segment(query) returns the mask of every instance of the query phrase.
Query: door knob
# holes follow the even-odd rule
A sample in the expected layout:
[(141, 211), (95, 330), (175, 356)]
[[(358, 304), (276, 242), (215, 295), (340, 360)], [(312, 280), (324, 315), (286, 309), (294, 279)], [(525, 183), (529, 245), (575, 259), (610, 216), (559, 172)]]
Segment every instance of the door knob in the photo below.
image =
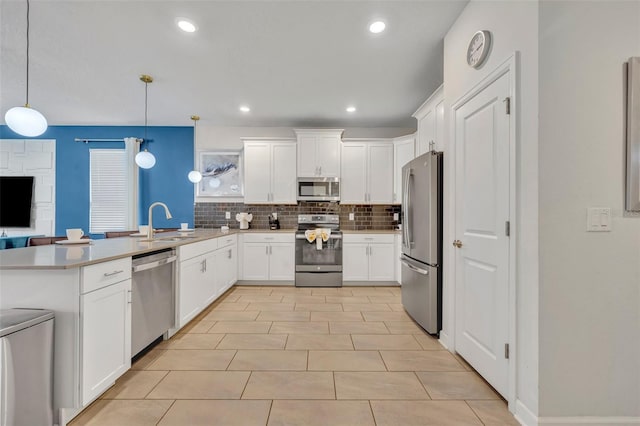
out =
[(459, 240), (454, 240), (453, 242), (453, 246), (459, 248), (461, 248), (463, 245), (461, 241)]

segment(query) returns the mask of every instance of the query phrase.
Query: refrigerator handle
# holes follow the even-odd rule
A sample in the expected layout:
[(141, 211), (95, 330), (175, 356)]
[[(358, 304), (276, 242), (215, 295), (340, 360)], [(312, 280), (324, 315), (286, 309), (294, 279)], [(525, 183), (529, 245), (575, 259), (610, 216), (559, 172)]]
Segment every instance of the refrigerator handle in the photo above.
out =
[(428, 270), (416, 267), (405, 260), (401, 258), (401, 263), (408, 267), (410, 269), (414, 271), (423, 275), (428, 275)]
[(404, 182), (406, 183), (404, 188), (403, 201), (404, 206), (403, 223), (403, 242), (405, 247), (409, 249), (411, 248), (411, 237), (412, 233), (411, 231), (410, 216), (409, 212), (411, 208), (410, 181), (412, 174), (411, 168), (407, 168), (405, 171), (405, 177)]

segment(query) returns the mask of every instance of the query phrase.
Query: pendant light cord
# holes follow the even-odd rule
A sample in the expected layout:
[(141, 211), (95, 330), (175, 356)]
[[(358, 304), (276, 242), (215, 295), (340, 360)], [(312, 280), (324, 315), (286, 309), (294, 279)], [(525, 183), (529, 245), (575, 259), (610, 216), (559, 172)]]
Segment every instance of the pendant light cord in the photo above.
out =
[(147, 108), (148, 102), (148, 84), (149, 83), (145, 82), (145, 124), (144, 139), (146, 142), (147, 138), (147, 114), (148, 106)]
[(29, 49), (30, 43), (29, 36), (30, 22), (29, 18), (30, 10), (30, 4), (29, 0), (27, 0), (27, 5), (26, 34), (26, 103), (25, 107), (29, 107)]

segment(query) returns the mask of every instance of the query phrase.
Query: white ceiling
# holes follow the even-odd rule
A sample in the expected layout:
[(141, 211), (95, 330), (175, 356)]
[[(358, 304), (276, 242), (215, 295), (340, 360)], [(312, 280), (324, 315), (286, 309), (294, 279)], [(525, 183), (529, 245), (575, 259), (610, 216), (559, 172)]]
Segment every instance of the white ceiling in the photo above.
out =
[[(442, 81), (443, 37), (468, 0), (397, 1), (159, 1), (31, 0), (30, 61), (30, 104), (44, 114), (52, 125), (144, 125), (144, 84), (139, 79), (139, 74), (151, 74), (155, 81), (148, 86), (148, 125), (192, 125), (191, 114), (200, 114), (203, 124), (218, 126), (327, 126), (354, 127), (411, 127), (416, 124), (410, 115)], [(24, 104), (26, 63), (26, 0), (1, 0), (0, 5), (0, 111), (3, 118), (7, 108)], [(199, 31), (190, 35), (177, 29), (174, 21), (177, 16), (188, 17), (197, 23)], [(375, 19), (384, 19), (388, 29), (378, 36), (368, 32), (368, 24)], [(245, 115), (237, 109), (243, 103), (253, 110)], [(356, 105), (357, 113), (346, 114), (347, 105)]]

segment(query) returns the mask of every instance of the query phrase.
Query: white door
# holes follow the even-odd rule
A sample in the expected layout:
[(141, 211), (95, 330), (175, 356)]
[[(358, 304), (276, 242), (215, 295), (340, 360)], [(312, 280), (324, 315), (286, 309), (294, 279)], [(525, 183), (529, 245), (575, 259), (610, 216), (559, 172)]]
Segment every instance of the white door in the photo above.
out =
[(374, 281), (395, 281), (395, 259), (394, 252), (395, 250), (393, 242), (386, 244), (373, 244), (369, 245), (369, 280)]
[(505, 346), (508, 342), (508, 303), (509, 243), (504, 224), (509, 220), (509, 190), (510, 186), (509, 159), (510, 117), (507, 113), (504, 100), (510, 96), (510, 73), (506, 73), (470, 99), (455, 111), (456, 187), (455, 235), (462, 245), (456, 249), (456, 287), (455, 341), (456, 351), (463, 357), (503, 396), (507, 396), (508, 380), (508, 361), (505, 356)]
[(270, 280), (276, 280), (287, 281), (295, 279), (295, 248), (294, 243), (271, 243), (269, 249), (270, 258), (269, 261), (269, 276)]
[(368, 148), (368, 159), (367, 163), (368, 167), (368, 197), (367, 204), (391, 204), (393, 201), (393, 144), (371, 144)]
[(180, 262), (179, 285), (179, 300), (178, 307), (179, 311), (178, 315), (180, 328), (186, 324), (198, 314), (203, 306), (202, 293), (202, 283), (204, 275), (204, 257), (200, 256), (181, 262)]
[(340, 151), (340, 140), (339, 136), (318, 136), (316, 144), (316, 154), (318, 161), (319, 175), (325, 177), (340, 177), (341, 152)]
[(298, 135), (297, 152), (297, 175), (300, 177), (313, 177), (318, 175), (316, 152), (316, 137), (312, 135)]
[(402, 167), (408, 162), (415, 158), (415, 140), (414, 136), (410, 136), (406, 139), (398, 140), (394, 141), (394, 192), (393, 201), (396, 205), (401, 203), (402, 179)]
[(435, 113), (432, 108), (423, 118), (419, 120), (418, 125), (418, 140), (416, 146), (416, 157), (425, 153), (429, 151), (429, 143), (434, 140), (435, 136)]
[(296, 143), (273, 143), (271, 147), (272, 152), (271, 159), (271, 174), (272, 178), (271, 187), (271, 202), (283, 204), (297, 204), (296, 195)]
[(243, 265), (243, 280), (269, 280), (269, 245), (264, 243), (258, 242), (257, 243), (245, 242), (243, 248), (243, 256), (244, 260)]
[(365, 202), (365, 195), (367, 187), (366, 166), (366, 145), (359, 143), (343, 143), (342, 149), (341, 184), (341, 204), (360, 204)]
[(343, 281), (366, 281), (369, 279), (368, 270), (369, 272), (368, 263), (369, 244), (365, 243), (343, 243)]
[(266, 203), (270, 201), (270, 147), (268, 143), (245, 143), (244, 152), (244, 189), (245, 193), (244, 198), (244, 203)]

